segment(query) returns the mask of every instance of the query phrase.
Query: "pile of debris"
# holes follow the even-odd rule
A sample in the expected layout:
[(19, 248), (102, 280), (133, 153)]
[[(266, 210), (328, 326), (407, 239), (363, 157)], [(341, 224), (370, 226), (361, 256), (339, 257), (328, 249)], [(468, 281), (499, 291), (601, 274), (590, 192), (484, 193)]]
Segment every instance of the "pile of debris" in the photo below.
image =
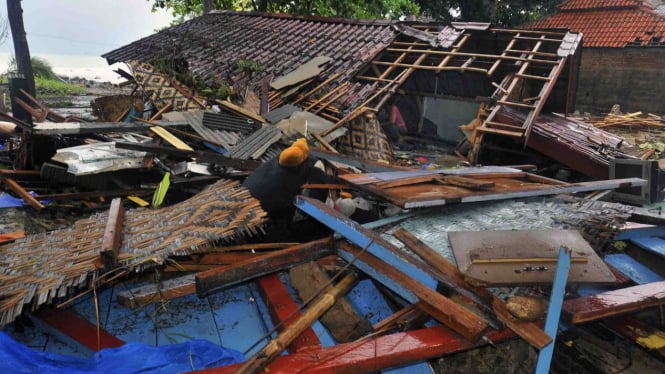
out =
[[(662, 357), (664, 350), (647, 339), (660, 334), (657, 309), (665, 297), (662, 261), (664, 220), (659, 209), (630, 206), (663, 202), (663, 176), (657, 162), (633, 155), (624, 137), (602, 130), (598, 122), (558, 115), (572, 104), (569, 92), (581, 37), (577, 33), (506, 30), (479, 23), (450, 25), (305, 19), (232, 12), (210, 13), (104, 55), (111, 62), (126, 62), (129, 71), (119, 70), (132, 94), (97, 98), (91, 105), (97, 121), (63, 117), (23, 90), (13, 99), (13, 114), (0, 114), (7, 122), (0, 159), (15, 167), (0, 170), (5, 208), (22, 206), (40, 212), (95, 212), (65, 228), (28, 236), (5, 234), (0, 251), (0, 324), (10, 329), (27, 314), (71, 337), (99, 336), (91, 350), (120, 346), (149, 323), (135, 311), (180, 302), (191, 320), (213, 320), (204, 326), (175, 313), (139, 334), (161, 346), (166, 329), (177, 336), (176, 342), (194, 338), (189, 332), (216, 329), (211, 340), (245, 353), (245, 363), (213, 368), (214, 372), (377, 371), (432, 372), (427, 362), (436, 359), (441, 368), (475, 354), (487, 363), (501, 358), (477, 347), (521, 338), (529, 372), (567, 371), (566, 359), (603, 370), (623, 364), (627, 354), (588, 348), (609, 333), (616, 345), (634, 341), (642, 347), (630, 352), (632, 370), (665, 366), (642, 357)], [(241, 182), (256, 169), (279, 157), (294, 139), (305, 137), (310, 145), (308, 157), (317, 158), (334, 183), (304, 185), (295, 201), (297, 237), (287, 236)], [(180, 50), (171, 62), (159, 53), (175, 39)], [(208, 49), (244, 57), (217, 64)], [(250, 49), (252, 30), (270, 30), (268, 38)], [(306, 196), (307, 192), (328, 190), (326, 203)], [(106, 322), (99, 321), (99, 303), (107, 312)], [(92, 290), (94, 303), (80, 303)], [(254, 315), (263, 328), (249, 327)], [(309, 29), (312, 35), (294, 32), (297, 27)], [(455, 167), (443, 167), (441, 160), (452, 160)], [(48, 306), (70, 307), (64, 313)], [(448, 109), (441, 114), (427, 105)], [(76, 329), (61, 320), (77, 321)]]

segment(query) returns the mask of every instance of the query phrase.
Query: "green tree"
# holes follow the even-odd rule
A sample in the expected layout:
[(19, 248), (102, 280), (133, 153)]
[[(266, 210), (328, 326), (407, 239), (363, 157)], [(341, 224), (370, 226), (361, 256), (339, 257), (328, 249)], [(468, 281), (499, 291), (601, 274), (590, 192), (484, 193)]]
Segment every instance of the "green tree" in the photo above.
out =
[(539, 0), (535, 1), (529, 0), (416, 0), (423, 14), (436, 19), (447, 21), (455, 20), (465, 22), (489, 22), (496, 26), (505, 27), (514, 27), (537, 19), (556, 11), (556, 6), (564, 0)]
[[(505, 27), (514, 27), (552, 13), (563, 0), (398, 0), (206, 0), (212, 3), (212, 9), (226, 9), (242, 11), (253, 11), (350, 18), (385, 18), (398, 19), (405, 16), (420, 15), (447, 22), (452, 21), (467, 21), (489, 22), (496, 26)], [(146, 0), (152, 3), (153, 10), (163, 8), (171, 10), (177, 22), (202, 14), (204, 0)]]
[[(324, 16), (350, 18), (390, 18), (394, 19), (406, 16), (419, 14), (420, 10), (415, 0), (213, 0), (213, 9), (226, 9), (242, 11), (255, 11), (304, 15)], [(152, 3), (153, 11), (160, 9), (170, 10), (178, 22), (203, 13), (203, 0), (146, 0)]]

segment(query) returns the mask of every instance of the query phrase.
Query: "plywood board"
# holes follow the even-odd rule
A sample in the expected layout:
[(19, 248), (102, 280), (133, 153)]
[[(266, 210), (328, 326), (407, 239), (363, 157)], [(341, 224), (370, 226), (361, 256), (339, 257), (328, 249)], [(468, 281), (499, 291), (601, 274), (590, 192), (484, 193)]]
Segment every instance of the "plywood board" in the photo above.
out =
[(467, 277), (489, 285), (540, 284), (551, 284), (556, 270), (558, 252), (562, 245), (572, 250), (571, 267), (568, 281), (576, 283), (613, 283), (617, 280), (611, 271), (579, 233), (574, 230), (551, 230), (510, 230), (449, 232), (448, 235), (454, 255), (461, 272)]
[[(612, 180), (575, 183), (570, 184), (513, 169), (505, 168), (495, 171), (478, 170), (478, 167), (469, 169), (424, 171), (420, 170), (358, 174), (346, 174), (339, 177), (344, 180), (367, 192), (381, 197), (398, 206), (406, 209), (446, 205), (451, 204), (510, 199), (578, 192), (614, 189), (620, 187), (645, 185), (648, 181), (637, 178), (631, 178)], [(482, 180), (488, 187), (481, 189), (462, 186), (458, 183), (446, 183), (445, 175), (454, 175)], [(445, 177), (435, 181), (427, 181), (426, 177), (419, 183), (410, 183), (405, 185), (395, 182), (401, 179), (419, 180), (415, 177), (439, 174)]]

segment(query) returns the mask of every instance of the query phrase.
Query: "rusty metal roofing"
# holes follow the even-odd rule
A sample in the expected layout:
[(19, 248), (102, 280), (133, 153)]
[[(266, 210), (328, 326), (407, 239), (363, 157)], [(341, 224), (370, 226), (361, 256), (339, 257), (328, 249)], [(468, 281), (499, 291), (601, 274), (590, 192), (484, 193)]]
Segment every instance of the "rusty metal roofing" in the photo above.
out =
[(395, 38), (396, 32), (392, 27), (395, 21), (381, 20), (355, 20), (227, 11), (215, 11), (164, 30), (102, 55), (111, 63), (138, 60), (146, 62), (175, 55), (186, 58), (190, 70), (196, 77), (207, 78), (211, 73), (218, 79), (229, 79), (229, 73), (239, 73), (235, 63), (239, 60), (253, 60), (266, 69), (252, 76), (252, 81), (257, 82), (268, 76), (279, 77), (292, 71), (300, 65), (317, 56), (327, 56), (333, 60), (325, 66), (325, 76), (339, 72), (341, 81), (347, 80), (365, 63), (369, 61)]
[(584, 47), (610, 47), (619, 48), (629, 46), (665, 46), (665, 16), (648, 7), (640, 6), (641, 1), (623, 0), (606, 1), (594, 0), (569, 1), (560, 7), (561, 12), (523, 26), (532, 29), (543, 29), (564, 28), (583, 33), (584, 37)]

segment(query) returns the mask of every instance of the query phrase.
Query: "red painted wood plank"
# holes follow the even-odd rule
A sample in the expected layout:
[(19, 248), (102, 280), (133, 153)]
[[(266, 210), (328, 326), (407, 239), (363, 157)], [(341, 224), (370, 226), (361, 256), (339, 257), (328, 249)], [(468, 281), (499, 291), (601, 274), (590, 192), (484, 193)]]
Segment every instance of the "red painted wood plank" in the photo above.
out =
[(102, 329), (99, 330), (100, 338), (98, 346), (98, 334), (97, 326), (82, 318), (70, 311), (66, 310), (58, 310), (52, 309), (40, 314), (37, 318), (66, 336), (74, 340), (92, 351), (98, 351), (105, 348), (113, 348), (122, 346), (126, 343)]
[(609, 291), (595, 295), (566, 300), (563, 305), (563, 310), (573, 323), (581, 323), (626, 313), (663, 304), (665, 299), (665, 281), (661, 281)]
[(602, 322), (620, 335), (629, 340), (633, 341), (637, 344), (657, 354), (662, 357), (665, 357), (665, 333), (657, 328), (634, 318), (627, 316), (620, 316), (622, 317), (608, 318)]
[[(297, 305), (289, 293), (286, 287), (280, 280), (276, 274), (271, 274), (258, 278), (256, 282), (260, 292), (267, 305), (272, 320), (275, 325), (283, 322), (282, 327), (277, 330), (282, 331), (287, 327), (293, 324), (301, 315)], [(321, 348), (321, 343), (317, 336), (311, 327), (303, 332), (292, 344), (287, 347), (288, 353), (293, 353)]]
[[(365, 373), (424, 360), (486, 344), (483, 340), (475, 344), (460, 338), (445, 327), (438, 326), (430, 328), (381, 336), (371, 339), (342, 344), (314, 351), (309, 351), (293, 354), (278, 357), (266, 370), (271, 374), (300, 372), (305, 373)], [(495, 343), (516, 336), (512, 331), (505, 329), (500, 331), (492, 331), (485, 335)], [(222, 374), (234, 373), (242, 364), (201, 370), (196, 373)]]

